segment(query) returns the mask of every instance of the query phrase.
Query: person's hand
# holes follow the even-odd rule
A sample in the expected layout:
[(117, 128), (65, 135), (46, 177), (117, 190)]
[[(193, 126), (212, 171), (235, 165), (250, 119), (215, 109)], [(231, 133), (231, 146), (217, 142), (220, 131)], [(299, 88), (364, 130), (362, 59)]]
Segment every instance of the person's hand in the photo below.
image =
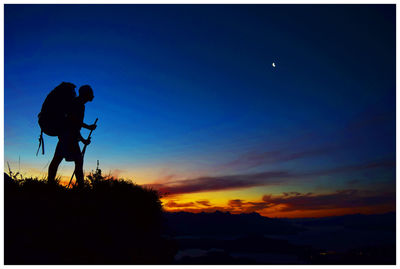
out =
[(89, 145), (91, 143), (91, 139), (89, 138), (87, 139), (82, 140), (82, 143), (85, 145)]
[(93, 131), (94, 130), (98, 127), (97, 126), (96, 124), (93, 124), (88, 126), (89, 128), (88, 129)]

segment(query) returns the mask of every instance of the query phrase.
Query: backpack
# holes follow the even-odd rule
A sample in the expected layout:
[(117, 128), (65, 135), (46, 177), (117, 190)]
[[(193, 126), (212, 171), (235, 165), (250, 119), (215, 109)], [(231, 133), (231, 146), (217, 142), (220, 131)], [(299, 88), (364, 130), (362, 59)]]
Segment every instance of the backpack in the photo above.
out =
[(73, 101), (76, 96), (75, 88), (77, 87), (73, 84), (68, 82), (63, 82), (52, 90), (47, 96), (42, 106), (41, 111), (38, 115), (38, 122), (41, 129), (41, 133), (39, 139), (39, 146), (38, 150), (36, 154), (37, 155), (41, 146), (42, 146), (42, 154), (44, 154), (44, 146), (43, 133), (44, 133), (50, 136), (59, 136), (63, 131), (65, 127), (66, 123), (66, 117), (68, 110), (71, 106)]

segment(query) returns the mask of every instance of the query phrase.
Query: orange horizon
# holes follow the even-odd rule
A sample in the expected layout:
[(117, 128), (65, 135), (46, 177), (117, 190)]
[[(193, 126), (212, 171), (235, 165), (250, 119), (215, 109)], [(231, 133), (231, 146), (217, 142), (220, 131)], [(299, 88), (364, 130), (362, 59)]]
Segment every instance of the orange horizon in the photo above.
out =
[[(278, 214), (274, 215), (270, 214), (263, 214), (259, 212), (255, 211), (251, 212), (237, 212), (226, 210), (220, 210), (216, 209), (210, 210), (198, 209), (200, 210), (190, 209), (169, 209), (163, 206), (164, 211), (172, 213), (183, 212), (198, 214), (203, 213), (213, 213), (217, 211), (223, 212), (225, 213), (229, 212), (231, 214), (243, 214), (257, 213), (264, 217), (273, 218), (287, 218), (291, 219), (300, 218), (315, 218), (332, 217), (350, 215), (359, 214), (366, 215), (383, 214), (392, 212), (396, 212), (396, 210), (386, 209), (388, 210), (381, 211), (357, 210), (351, 211), (353, 210), (341, 209), (335, 209), (327, 210), (330, 212), (322, 212), (321, 211), (319, 215), (314, 212), (297, 212), (294, 214), (289, 214), (285, 216), (284, 214)], [(340, 210), (343, 213), (339, 213)]]
[[(180, 197), (181, 195), (165, 197), (161, 197), (162, 206), (164, 211), (169, 212), (209, 213), (219, 211), (224, 212), (228, 212), (232, 214), (251, 213), (257, 213), (264, 217), (275, 218), (315, 218), (341, 216), (355, 214), (362, 214), (366, 215), (377, 214), (382, 214), (392, 212), (396, 212), (396, 205), (388, 204), (348, 208), (335, 208), (300, 210), (291, 210), (287, 205), (283, 204), (274, 205), (273, 207), (259, 210), (246, 210), (249, 208), (231, 208), (228, 204), (230, 197), (224, 197), (218, 196), (222, 199), (217, 201), (212, 198), (213, 204), (206, 200), (209, 205), (205, 205), (197, 204), (196, 197), (200, 193), (185, 194), (190, 197)], [(67, 186), (70, 180), (70, 176), (60, 176), (59, 184), (63, 186)], [(178, 205), (174, 205), (174, 202), (178, 202)], [(72, 182), (73, 184), (75, 181), (75, 177)], [(206, 197), (210, 195), (205, 195)]]
[(228, 212), (232, 214), (253, 213), (257, 213), (264, 217), (275, 218), (314, 218), (329, 217), (359, 214), (367, 215), (378, 214), (383, 214), (396, 211), (395, 205), (387, 204), (382, 205), (347, 208), (331, 208), (314, 210), (312, 209), (288, 211), (288, 206), (282, 205), (277, 205), (275, 209), (274, 207), (260, 210), (246, 211), (246, 209), (241, 210), (239, 209), (234, 209), (227, 206), (210, 206), (209, 208), (205, 207), (179, 207), (169, 206), (169, 202), (166, 198), (161, 198), (164, 210), (167, 212), (178, 212), (201, 213), (210, 213), (218, 211), (224, 212)]

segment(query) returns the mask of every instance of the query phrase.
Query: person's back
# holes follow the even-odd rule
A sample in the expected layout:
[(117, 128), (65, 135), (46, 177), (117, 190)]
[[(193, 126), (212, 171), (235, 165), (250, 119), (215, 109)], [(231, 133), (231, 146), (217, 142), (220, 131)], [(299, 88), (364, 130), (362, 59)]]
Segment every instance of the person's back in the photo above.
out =
[(85, 106), (77, 96), (72, 102), (70, 107), (69, 107), (67, 116), (66, 117), (66, 131), (76, 135), (76, 138), (79, 138), (79, 134), (83, 124), (85, 110)]

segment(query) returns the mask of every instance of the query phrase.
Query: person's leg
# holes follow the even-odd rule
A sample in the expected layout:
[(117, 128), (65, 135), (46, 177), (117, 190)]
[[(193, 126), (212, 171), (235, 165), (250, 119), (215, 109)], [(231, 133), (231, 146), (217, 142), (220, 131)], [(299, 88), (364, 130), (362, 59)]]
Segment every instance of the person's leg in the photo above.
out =
[(48, 182), (50, 183), (54, 183), (58, 167), (61, 162), (63, 158), (63, 157), (57, 154), (57, 151), (56, 151), (52, 160), (49, 166), (48, 173)]
[(54, 183), (59, 164), (60, 164), (64, 157), (65, 153), (65, 140), (62, 135), (58, 137), (59, 140), (57, 144), (53, 158), (49, 166), (48, 171), (48, 182), (50, 182)]
[(76, 181), (78, 185), (78, 187), (82, 187), (84, 184), (83, 166), (83, 159), (81, 155), (78, 156), (80, 157), (75, 158), (74, 163), (75, 161), (75, 173)]

